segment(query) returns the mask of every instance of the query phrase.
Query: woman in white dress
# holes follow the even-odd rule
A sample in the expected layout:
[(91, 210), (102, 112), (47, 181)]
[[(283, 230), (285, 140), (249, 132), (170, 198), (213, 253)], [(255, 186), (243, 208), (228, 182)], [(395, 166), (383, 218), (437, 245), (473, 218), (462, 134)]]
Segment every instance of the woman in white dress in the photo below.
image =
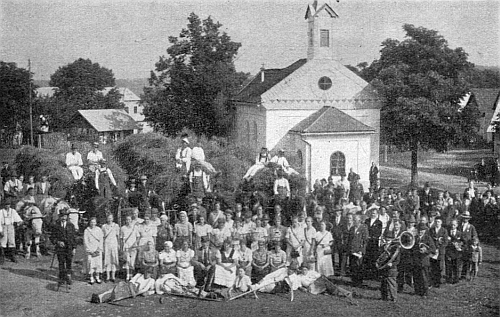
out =
[(139, 234), (137, 230), (137, 226), (132, 224), (132, 219), (131, 215), (127, 215), (125, 220), (126, 224), (121, 227), (120, 233), (121, 249), (123, 253), (125, 259), (126, 279), (128, 282), (132, 276), (131, 272), (135, 269), (135, 265), (137, 254), (137, 248), (138, 244)]
[(321, 274), (327, 277), (333, 275), (334, 275), (334, 271), (332, 262), (331, 251), (331, 245), (333, 244), (333, 240), (332, 236), (330, 232), (326, 230), (326, 224), (323, 220), (320, 223), (320, 230), (316, 234), (316, 251), (317, 267), (317, 271)]
[(118, 242), (120, 231), (118, 224), (114, 223), (112, 214), (107, 215), (107, 223), (102, 226), (102, 228), (104, 239), (104, 268), (106, 271), (106, 280), (108, 281), (115, 282), (115, 273), (119, 265), (118, 248), (119, 245)]
[(188, 241), (183, 241), (181, 249), (177, 251), (176, 255), (177, 259), (177, 270), (179, 279), (183, 282), (184, 285), (191, 286), (195, 287), (196, 283), (194, 276), (194, 268), (191, 263), (193, 258), (194, 258), (195, 254), (193, 250), (189, 248), (189, 244)]
[(305, 242), (303, 246), (303, 258), (305, 263), (309, 269), (313, 269), (315, 264), (315, 254), (314, 254), (316, 238), (316, 230), (313, 226), (313, 221), (312, 217), (307, 217), (305, 222), (307, 226), (304, 228), (304, 232)]
[(287, 255), (287, 262), (290, 263), (292, 262), (292, 259), (296, 259), (299, 266), (301, 265), (303, 260), (302, 251), (303, 246), (305, 242), (304, 230), (299, 225), (298, 217), (294, 216), (292, 220), (292, 226), (287, 229), (286, 237), (287, 247), (286, 253)]
[(102, 255), (103, 249), (103, 234), (102, 229), (96, 226), (97, 222), (95, 217), (90, 219), (89, 226), (85, 229), (84, 234), (84, 245), (87, 256), (87, 262), (88, 270), (90, 277), (90, 284), (101, 283), (100, 275), (102, 272), (102, 267), (103, 259)]

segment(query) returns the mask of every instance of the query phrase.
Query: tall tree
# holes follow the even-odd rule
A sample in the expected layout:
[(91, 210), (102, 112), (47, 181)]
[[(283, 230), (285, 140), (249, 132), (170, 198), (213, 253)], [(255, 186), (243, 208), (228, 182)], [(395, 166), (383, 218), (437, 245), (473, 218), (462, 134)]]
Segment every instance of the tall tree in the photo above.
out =
[(190, 13), (187, 28), (183, 29), (178, 37), (169, 37), (169, 41), (172, 45), (167, 49), (168, 57), (162, 56), (156, 64), (156, 72), (151, 72), (150, 87), (145, 87), (143, 101), (145, 105), (144, 113), (147, 121), (151, 122), (157, 131), (173, 136), (184, 128), (189, 128), (199, 134), (210, 136), (227, 134), (231, 126), (231, 107), (227, 100), (249, 75), (236, 72), (234, 64), (234, 59), (241, 44), (232, 41), (226, 33), (220, 31), (221, 24), (213, 21), (211, 16), (202, 21), (196, 14)]
[(112, 109), (123, 108), (124, 106), (120, 101), (121, 96), (115, 88), (109, 89), (104, 88), (116, 86), (113, 71), (101, 66), (97, 63), (93, 63), (90, 59), (79, 58), (79, 59), (67, 65), (58, 68), (55, 73), (51, 75), (50, 81), (50, 85), (58, 88), (53, 97), (48, 101), (47, 112), (51, 119), (51, 127), (58, 131), (67, 128), (67, 123), (78, 110), (95, 109)]
[[(16, 63), (11, 63), (0, 61), (0, 126), (13, 130), (18, 122), (24, 129), (29, 129), (29, 103), (30, 93), (33, 98), (35, 95), (35, 86), (32, 80), (31, 75), (27, 69), (17, 67)], [(31, 92), (30, 89), (30, 82), (31, 84)]]
[(394, 39), (387, 39), (382, 44), (380, 59), (373, 61), (371, 65), (362, 70), (362, 76), (373, 84), (386, 99), (381, 111), (381, 128), (383, 135), (387, 141), (404, 150), (411, 149), (411, 185), (418, 185), (417, 157), (419, 149), (434, 149), (438, 151), (443, 151), (447, 150), (449, 143), (461, 137), (468, 129), (462, 129), (463, 124), (458, 105), (459, 100), (467, 91), (467, 85), (460, 73), (470, 68), (472, 64), (467, 61), (467, 55), (462, 48), (451, 49), (445, 39), (436, 31), (408, 24), (404, 24), (403, 28), (406, 33), (405, 39), (401, 42)]

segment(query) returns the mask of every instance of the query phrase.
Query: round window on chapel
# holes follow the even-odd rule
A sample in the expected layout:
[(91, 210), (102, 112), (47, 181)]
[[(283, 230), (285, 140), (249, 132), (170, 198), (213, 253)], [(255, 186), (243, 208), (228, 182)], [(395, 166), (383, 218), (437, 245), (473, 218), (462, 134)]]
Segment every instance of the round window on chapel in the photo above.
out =
[(324, 76), (320, 78), (318, 84), (319, 88), (323, 90), (327, 90), (331, 88), (332, 84), (331, 78)]

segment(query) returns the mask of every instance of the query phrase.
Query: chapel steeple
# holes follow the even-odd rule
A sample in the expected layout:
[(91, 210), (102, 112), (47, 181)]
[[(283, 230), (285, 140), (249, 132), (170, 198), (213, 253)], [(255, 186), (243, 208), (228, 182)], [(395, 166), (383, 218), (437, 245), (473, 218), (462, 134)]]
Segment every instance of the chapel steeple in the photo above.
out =
[(308, 41), (307, 60), (318, 59), (335, 59), (333, 35), (335, 19), (340, 18), (328, 3), (330, 1), (320, 1), (314, 0), (314, 2), (307, 6), (305, 17), (308, 23)]

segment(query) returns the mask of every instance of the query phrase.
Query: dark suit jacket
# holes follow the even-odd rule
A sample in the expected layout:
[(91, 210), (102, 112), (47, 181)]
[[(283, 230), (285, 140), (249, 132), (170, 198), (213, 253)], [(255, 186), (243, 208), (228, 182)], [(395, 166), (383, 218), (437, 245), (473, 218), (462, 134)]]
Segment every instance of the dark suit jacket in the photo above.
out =
[[(415, 246), (411, 249), (413, 257), (413, 261), (414, 265), (422, 267), (426, 267), (430, 266), (430, 255), (436, 253), (436, 248), (433, 240), (429, 234), (429, 232), (426, 232), (421, 239), (418, 235), (415, 238)], [(422, 243), (426, 244), (429, 247), (425, 253), (420, 252), (420, 244)]]
[(465, 246), (463, 245), (464, 241), (463, 242), (462, 232), (457, 229), (456, 234), (452, 236), (452, 232), (450, 229), (449, 236), (450, 240), (449, 238), (448, 244), (446, 248), (446, 257), (452, 259), (454, 259), (461, 258), (463, 253), (464, 252), (456, 250), (455, 243), (461, 243), (462, 245), (462, 250)]
[(440, 259), (444, 259), (445, 254), (447, 245), (448, 245), (448, 234), (447, 230), (443, 227), (442, 227), (438, 230), (437, 231), (435, 227), (432, 227), (429, 231), (430, 236), (433, 238), (436, 247), (439, 251), (439, 257)]
[(368, 229), (369, 237), (369, 239), (375, 240), (376, 239), (378, 241), (382, 234), (382, 229), (383, 225), (381, 221), (379, 219), (375, 220), (371, 226), (370, 225), (371, 218), (369, 218), (365, 220), (365, 224)]
[(45, 191), (42, 190), (42, 184), (41, 182), (37, 182), (36, 184), (35, 182), (35, 195), (48, 195), (50, 191), (51, 187), (51, 184), (48, 182), (46, 182), (46, 184)]
[(334, 216), (330, 218), (332, 226), (331, 229), (332, 238), (334, 239), (333, 245), (333, 249), (336, 250), (340, 250), (340, 249), (342, 245), (343, 227), (345, 220), (345, 218), (341, 216), (339, 224), (336, 223), (336, 215), (332, 215)]
[[(475, 228), (472, 224), (469, 223), (468, 227), (465, 231), (463, 230), (462, 231), (462, 237), (464, 241), (468, 246), (472, 244), (472, 241), (473, 239), (478, 237), (477, 232)], [(463, 222), (459, 226), (460, 229), (463, 229)]]
[(365, 256), (366, 250), (366, 246), (368, 238), (368, 230), (364, 224), (360, 224), (359, 228), (352, 227), (350, 231), (349, 230), (348, 247), (348, 252), (349, 254), (362, 252), (360, 253)]
[(369, 174), (369, 178), (370, 182), (376, 181), (378, 178), (378, 171), (379, 173), (377, 166), (371, 166), (370, 169)]
[[(66, 221), (66, 226), (67, 227), (63, 228), (60, 220), (58, 220), (53, 228), (53, 232), (52, 241), (55, 246), (57, 253), (67, 252), (71, 251), (77, 247), (76, 239), (76, 231), (74, 225), (68, 221)], [(60, 247), (58, 242), (64, 242), (65, 246), (64, 247)]]

